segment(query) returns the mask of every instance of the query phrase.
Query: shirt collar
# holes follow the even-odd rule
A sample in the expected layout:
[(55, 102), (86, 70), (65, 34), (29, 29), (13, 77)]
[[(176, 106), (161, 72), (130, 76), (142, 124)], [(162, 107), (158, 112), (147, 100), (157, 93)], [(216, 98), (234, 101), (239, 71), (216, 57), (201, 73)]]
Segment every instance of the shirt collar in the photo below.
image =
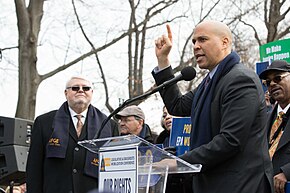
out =
[(212, 79), (212, 78), (217, 70), (217, 69), (219, 65), (220, 64), (216, 65), (214, 69), (209, 72), (210, 79)]
[[(76, 115), (79, 115), (70, 107), (69, 106), (69, 110), (72, 118), (73, 117)], [(85, 118), (86, 118), (87, 113), (88, 109), (87, 109), (81, 113), (80, 113), (84, 119)]]
[(286, 114), (286, 113), (290, 107), (290, 104), (288, 104), (283, 110), (280, 105), (278, 105), (277, 112), (277, 114), (282, 111)]

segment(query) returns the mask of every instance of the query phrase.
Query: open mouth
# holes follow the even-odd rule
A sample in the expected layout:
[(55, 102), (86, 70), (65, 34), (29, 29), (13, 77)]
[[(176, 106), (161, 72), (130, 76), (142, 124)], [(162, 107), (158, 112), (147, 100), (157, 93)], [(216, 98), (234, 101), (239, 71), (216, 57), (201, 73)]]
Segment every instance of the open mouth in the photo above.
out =
[(272, 97), (273, 96), (278, 96), (279, 94), (280, 89), (278, 88), (273, 88), (270, 93)]
[(171, 121), (164, 124), (168, 127), (172, 125), (172, 124), (173, 123)]
[(195, 57), (197, 62), (199, 59), (202, 59), (200, 58), (206, 55), (203, 54), (196, 54)]

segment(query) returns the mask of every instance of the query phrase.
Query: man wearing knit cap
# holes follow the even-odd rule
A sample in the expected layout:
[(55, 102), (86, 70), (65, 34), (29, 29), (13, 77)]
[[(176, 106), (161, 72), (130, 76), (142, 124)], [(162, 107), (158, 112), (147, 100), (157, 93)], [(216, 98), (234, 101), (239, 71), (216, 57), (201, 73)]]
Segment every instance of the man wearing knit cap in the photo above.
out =
[(152, 143), (153, 139), (151, 131), (149, 127), (145, 122), (145, 115), (141, 108), (135, 105), (132, 105), (125, 108), (118, 113), (117, 113), (115, 117), (120, 120), (119, 121), (120, 133), (122, 135), (133, 134), (138, 136)]
[(259, 76), (263, 81), (264, 85), (267, 86), (269, 93), (271, 98), (277, 102), (273, 110), (269, 116), (268, 121), (266, 127), (268, 132), (269, 152), (272, 161), (274, 173), (274, 184), (275, 192), (281, 193), (285, 193), (285, 185), (287, 181), (290, 181), (290, 136), (290, 123), (289, 119), (290, 111), (289, 109), (290, 105), (290, 64), (285, 61), (281, 60), (274, 60), (271, 64), (267, 69), (262, 72)]

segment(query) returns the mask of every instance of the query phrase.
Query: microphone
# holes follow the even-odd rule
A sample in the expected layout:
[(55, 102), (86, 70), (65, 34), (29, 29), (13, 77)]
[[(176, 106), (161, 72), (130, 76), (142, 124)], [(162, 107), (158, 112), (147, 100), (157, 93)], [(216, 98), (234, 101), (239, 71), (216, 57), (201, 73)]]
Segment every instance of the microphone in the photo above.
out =
[(148, 96), (158, 91), (165, 89), (165, 88), (174, 84), (181, 80), (189, 81), (195, 78), (196, 74), (196, 72), (194, 68), (189, 66), (187, 67), (186, 67), (181, 70), (181, 74), (165, 82), (148, 92), (133, 98), (127, 100), (123, 102), (124, 103), (117, 108), (103, 121), (99, 131), (96, 134), (94, 138), (94, 139), (98, 139), (99, 138), (104, 127), (110, 119), (126, 106), (130, 104), (135, 101), (146, 98)]
[(196, 72), (194, 68), (189, 66), (186, 67), (181, 70), (181, 74), (180, 74), (177, 76), (171, 79), (166, 81), (152, 90), (156, 91), (154, 92), (160, 91), (178, 82), (179, 81), (183, 80), (188, 81), (190, 81), (196, 77)]

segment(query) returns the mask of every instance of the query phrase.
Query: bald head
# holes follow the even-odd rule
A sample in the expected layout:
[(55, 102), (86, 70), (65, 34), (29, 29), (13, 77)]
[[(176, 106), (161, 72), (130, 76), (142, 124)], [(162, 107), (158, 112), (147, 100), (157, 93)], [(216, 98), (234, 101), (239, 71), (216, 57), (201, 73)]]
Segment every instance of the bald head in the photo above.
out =
[(232, 35), (230, 30), (227, 25), (223, 24), (224, 23), (217, 21), (207, 20), (198, 24), (195, 28), (193, 36), (192, 41), (194, 45), (194, 53), (196, 61), (200, 68), (205, 69), (211, 70), (215, 68), (215, 66), (219, 64), (225, 57), (231, 53), (232, 45)]
[(229, 42), (229, 48), (231, 51), (232, 41), (232, 35), (231, 31), (227, 25), (219, 21), (209, 20), (207, 20), (200, 23), (196, 26), (196, 30), (198, 28), (202, 28), (208, 30), (206, 31), (211, 32), (213, 33), (221, 38), (228, 38)]

